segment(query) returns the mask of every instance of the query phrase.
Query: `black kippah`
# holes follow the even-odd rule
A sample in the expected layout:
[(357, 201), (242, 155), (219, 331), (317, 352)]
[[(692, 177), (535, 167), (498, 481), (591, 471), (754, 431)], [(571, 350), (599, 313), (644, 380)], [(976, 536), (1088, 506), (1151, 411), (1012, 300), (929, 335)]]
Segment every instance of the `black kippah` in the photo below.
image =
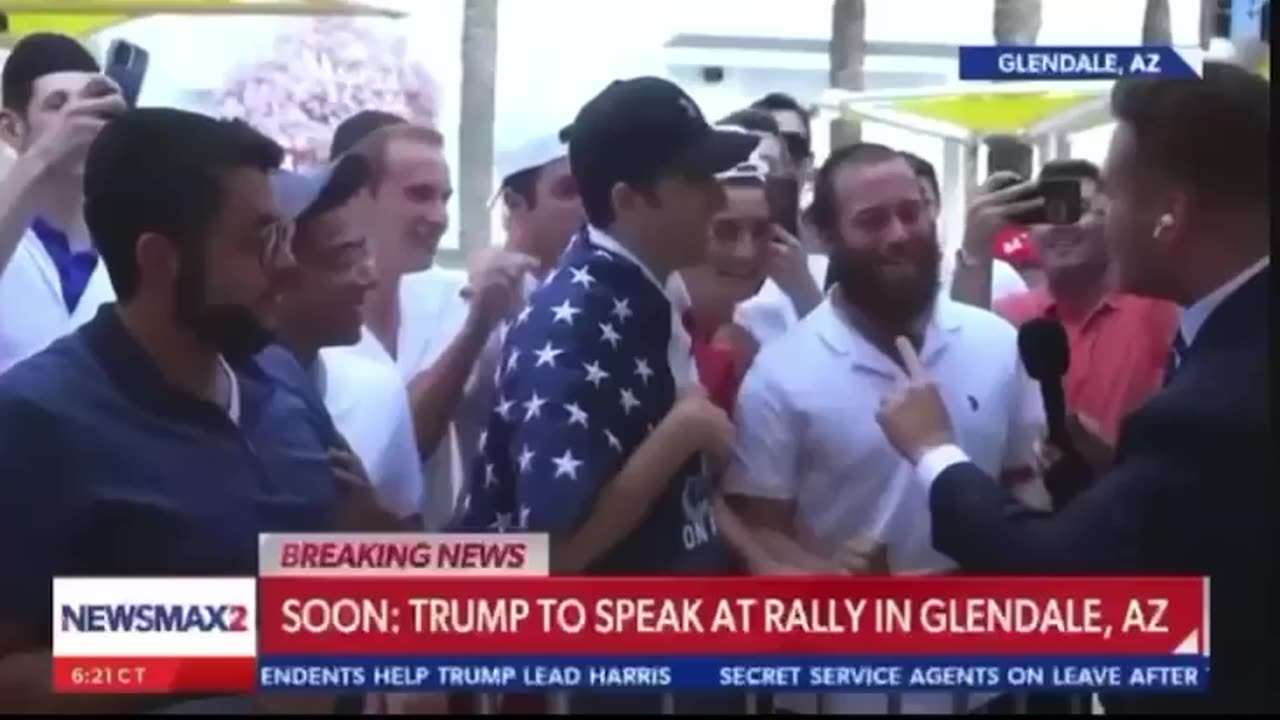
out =
[(69, 36), (53, 33), (35, 33), (22, 37), (15, 45), (5, 61), (2, 76), (2, 100), (4, 107), (23, 111), (31, 98), (32, 86), (40, 77), (59, 72), (81, 72), (96, 73), (101, 71), (99, 64), (84, 46)]

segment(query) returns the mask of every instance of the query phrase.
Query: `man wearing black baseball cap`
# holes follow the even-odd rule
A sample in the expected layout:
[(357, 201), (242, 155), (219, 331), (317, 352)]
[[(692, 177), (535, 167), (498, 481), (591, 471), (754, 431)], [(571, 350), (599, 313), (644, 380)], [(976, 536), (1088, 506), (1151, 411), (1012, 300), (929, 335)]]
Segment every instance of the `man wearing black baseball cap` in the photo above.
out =
[[(690, 97), (672, 83), (656, 78), (640, 78), (613, 83), (583, 107), (570, 127), (569, 160), (589, 223), (568, 248), (554, 273), (540, 286), (506, 335), (496, 411), (490, 414), (481, 450), (460, 505), (459, 526), (474, 528), (520, 528), (552, 534), (553, 543), (572, 543), (630, 488), (634, 495), (612, 522), (629, 528), (620, 540), (602, 547), (584, 565), (585, 575), (714, 575), (726, 572), (731, 564), (717, 527), (710, 476), (731, 451), (733, 429), (726, 416), (695, 390), (688, 347), (671, 354), (679, 325), (666, 291), (672, 272), (702, 261), (708, 224), (725, 199), (714, 174), (743, 162), (758, 143), (754, 135), (713, 130)], [(657, 696), (575, 695), (572, 712), (661, 711)], [(711, 699), (720, 711), (742, 712), (741, 703), (728, 697)], [(677, 697), (678, 712), (706, 705), (703, 697)]]

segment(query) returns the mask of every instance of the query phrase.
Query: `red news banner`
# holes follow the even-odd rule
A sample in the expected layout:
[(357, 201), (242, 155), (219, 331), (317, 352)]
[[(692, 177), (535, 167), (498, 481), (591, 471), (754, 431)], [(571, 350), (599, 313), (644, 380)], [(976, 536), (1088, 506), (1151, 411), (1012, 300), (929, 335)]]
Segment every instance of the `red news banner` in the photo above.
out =
[(1180, 648), (1203, 654), (1197, 635), (1205, 620), (1202, 588), (1180, 580), (964, 579), (662, 579), (479, 579), (457, 580), (419, 578), (375, 581), (266, 579), (261, 582), (259, 647), (262, 654), (366, 654), (499, 655), (507, 653), (554, 654), (841, 654), (1052, 655), (1169, 654)]

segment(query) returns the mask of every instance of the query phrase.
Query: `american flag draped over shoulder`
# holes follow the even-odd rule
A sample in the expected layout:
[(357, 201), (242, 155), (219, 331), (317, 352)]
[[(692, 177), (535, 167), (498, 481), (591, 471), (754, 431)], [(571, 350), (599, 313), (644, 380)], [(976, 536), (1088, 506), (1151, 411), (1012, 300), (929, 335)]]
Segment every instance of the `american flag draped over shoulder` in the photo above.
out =
[[(664, 294), (635, 263), (597, 245), (584, 233), (577, 237), (552, 276), (531, 297), (528, 304), (508, 329), (498, 370), (496, 403), (462, 497), (456, 525), (468, 529), (517, 529), (553, 533), (577, 529), (588, 517), (597, 494), (674, 405), (676, 391), (667, 358), (672, 329), (671, 306)], [(692, 559), (688, 555), (708, 555), (718, 550), (708, 486), (694, 457), (672, 482), (640, 529), (602, 560), (600, 566), (625, 572), (649, 569), (675, 571)]]

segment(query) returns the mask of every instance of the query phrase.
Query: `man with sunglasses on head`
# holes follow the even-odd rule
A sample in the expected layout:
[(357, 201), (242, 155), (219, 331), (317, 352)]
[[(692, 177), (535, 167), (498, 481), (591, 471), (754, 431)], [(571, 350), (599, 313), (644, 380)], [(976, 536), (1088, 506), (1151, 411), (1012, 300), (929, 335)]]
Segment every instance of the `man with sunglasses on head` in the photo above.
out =
[(83, 223), (81, 184), (85, 152), (108, 118), (125, 111), (125, 104), (115, 84), (102, 74), (96, 59), (70, 36), (38, 32), (21, 38), (5, 60), (2, 75), (3, 97), (0, 112), (0, 137), (18, 156), (0, 181), (0, 374), (92, 317), (99, 305), (112, 299), (110, 283)]
[[(52, 695), (49, 691), (51, 577), (251, 576), (257, 573), (258, 535), (264, 532), (331, 532), (339, 529), (358, 494), (341, 484), (327, 457), (336, 435), (321, 415), (253, 360), (272, 337), (268, 331), (278, 306), (281, 272), (292, 268), (291, 227), (274, 200), (269, 175), (282, 161), (282, 147), (241, 122), (216, 120), (181, 110), (134, 109), (109, 122), (89, 147), (84, 170), (85, 220), (118, 298), (79, 329), (0, 376), (0, 546), (10, 548), (0, 600), (0, 706), (10, 711), (145, 711), (176, 700), (170, 697)], [(332, 698), (314, 698), (317, 712), (332, 708)]]

